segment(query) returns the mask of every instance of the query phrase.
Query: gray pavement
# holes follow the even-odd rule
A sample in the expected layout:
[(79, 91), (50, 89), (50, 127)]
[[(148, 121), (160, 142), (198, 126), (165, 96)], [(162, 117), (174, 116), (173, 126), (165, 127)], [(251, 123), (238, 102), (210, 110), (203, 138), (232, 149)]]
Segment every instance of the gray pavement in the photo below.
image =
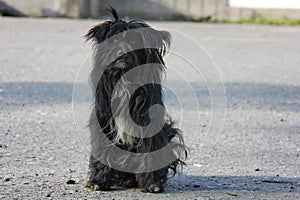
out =
[[(223, 129), (217, 133), (211, 132), (204, 138), (208, 128), (214, 128), (214, 124), (210, 124), (211, 110), (209, 104), (210, 100), (203, 80), (190, 77), (190, 83), (200, 100), (200, 109), (194, 108), (188, 93), (180, 108), (188, 114), (181, 118), (177, 106), (166, 91), (166, 102), (175, 119), (180, 118), (178, 123), (190, 148), (189, 158), (182, 172), (169, 180), (164, 194), (145, 194), (133, 189), (118, 189), (108, 192), (95, 192), (84, 189), (88, 170), (88, 153), (76, 130), (72, 110), (72, 90), (76, 74), (81, 64), (91, 49), (91, 45), (84, 42), (82, 37), (91, 26), (99, 22), (91, 20), (9, 18), (0, 18), (0, 135), (0, 198), (5, 199), (300, 199), (300, 37), (300, 27), (263, 26), (251, 25), (232, 25), (166, 22), (151, 22), (150, 24), (161, 29), (172, 29), (186, 34), (202, 44), (215, 62), (223, 80), (226, 91), (226, 117)], [(171, 72), (166, 75), (172, 86), (179, 88), (181, 83)], [(195, 135), (196, 128), (192, 122), (195, 112), (200, 114), (199, 126)], [(183, 41), (174, 41), (186, 52), (195, 53), (189, 46), (185, 46)], [(76, 184), (65, 184), (70, 179), (75, 180)], [(191, 70), (183, 65), (181, 72)], [(87, 102), (82, 102), (83, 107)]]

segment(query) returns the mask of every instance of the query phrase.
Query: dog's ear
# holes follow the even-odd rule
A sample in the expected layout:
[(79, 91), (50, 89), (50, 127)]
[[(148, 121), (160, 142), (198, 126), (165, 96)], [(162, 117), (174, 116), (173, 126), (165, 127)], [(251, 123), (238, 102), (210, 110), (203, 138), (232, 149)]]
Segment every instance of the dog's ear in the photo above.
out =
[(169, 32), (165, 31), (158, 31), (157, 36), (157, 38), (159, 53), (162, 55), (160, 56), (164, 56), (166, 54), (170, 47), (171, 41), (171, 34)]
[[(85, 37), (87, 41), (92, 40), (98, 42), (96, 43), (100, 43), (106, 39), (106, 36), (113, 23), (113, 21), (107, 21), (101, 24), (97, 25), (88, 31), (88, 33), (83, 37)], [(116, 10), (111, 5), (109, 9), (107, 9), (113, 16), (115, 21), (120, 21), (121, 19), (118, 14)]]
[[(163, 57), (168, 51), (170, 47), (171, 41), (171, 35), (169, 32), (165, 31), (160, 31), (150, 28), (147, 32), (149, 33), (145, 36), (149, 38), (148, 39), (144, 40), (148, 42), (147, 46), (151, 47), (152, 48), (156, 48), (161, 56)], [(152, 43), (149, 43), (150, 41)]]
[(169, 32), (165, 31), (159, 31), (152, 28), (149, 25), (144, 22), (140, 20), (133, 20), (128, 23), (128, 28), (131, 29), (137, 29), (137, 30), (142, 36), (145, 46), (145, 48), (157, 48), (162, 57), (168, 51), (171, 43), (171, 35)]
[(103, 23), (95, 26), (91, 29), (88, 32), (84, 37), (85, 37), (86, 41), (92, 40), (93, 41), (100, 43), (104, 41), (107, 33), (109, 31), (110, 25), (113, 22), (109, 21), (107, 21)]

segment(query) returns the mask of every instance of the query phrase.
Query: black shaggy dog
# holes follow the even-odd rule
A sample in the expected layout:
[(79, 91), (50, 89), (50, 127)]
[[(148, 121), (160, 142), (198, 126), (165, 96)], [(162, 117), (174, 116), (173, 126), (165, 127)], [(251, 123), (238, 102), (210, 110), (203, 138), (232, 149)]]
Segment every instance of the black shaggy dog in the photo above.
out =
[(112, 186), (131, 187), (139, 187), (145, 192), (159, 193), (163, 191), (169, 168), (175, 173), (178, 166), (184, 164), (182, 159), (186, 158), (187, 151), (180, 130), (173, 127), (174, 123), (164, 110), (161, 79), (165, 69), (163, 58), (170, 44), (170, 34), (165, 31), (157, 31), (142, 21), (136, 20), (126, 22), (119, 17), (115, 9), (109, 9), (115, 20), (105, 22), (94, 27), (85, 35), (86, 39), (94, 42), (94, 64), (90, 78), (94, 95), (94, 103), (90, 118), (89, 125), (91, 136), (90, 174), (87, 186), (95, 190), (109, 190)]

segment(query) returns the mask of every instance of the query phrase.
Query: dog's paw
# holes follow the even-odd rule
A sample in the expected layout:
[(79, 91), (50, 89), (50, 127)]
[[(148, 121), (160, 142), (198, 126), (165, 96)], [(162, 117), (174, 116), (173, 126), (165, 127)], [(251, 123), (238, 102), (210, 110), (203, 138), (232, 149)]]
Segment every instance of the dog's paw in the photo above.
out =
[(119, 185), (122, 187), (127, 188), (132, 188), (137, 187), (137, 182), (134, 180), (129, 180), (122, 182), (123, 183)]
[(90, 189), (94, 191), (106, 191), (111, 190), (110, 186), (106, 184), (103, 184), (99, 185), (101, 184), (91, 183), (87, 183), (85, 186), (85, 188)]
[(163, 186), (154, 184), (151, 184), (151, 185), (143, 189), (142, 192), (156, 193), (160, 193), (164, 191), (164, 190)]

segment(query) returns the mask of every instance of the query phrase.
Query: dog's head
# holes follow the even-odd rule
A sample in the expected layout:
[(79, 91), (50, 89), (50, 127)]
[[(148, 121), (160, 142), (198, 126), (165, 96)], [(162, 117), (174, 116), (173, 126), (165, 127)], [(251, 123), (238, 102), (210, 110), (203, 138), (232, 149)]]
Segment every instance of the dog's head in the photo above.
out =
[[(127, 70), (133, 67), (148, 63), (157, 63), (164, 64), (162, 58), (169, 48), (171, 35), (165, 31), (157, 31), (144, 22), (139, 20), (126, 21), (120, 18), (114, 7), (109, 9), (115, 19), (97, 25), (88, 31), (88, 32), (85, 36), (87, 40), (93, 41), (96, 48), (100, 48), (97, 53), (98, 60), (102, 62), (101, 64), (103, 68), (103, 62), (105, 68), (114, 67), (114, 70)], [(108, 44), (109, 48), (106, 48), (100, 45), (104, 41)]]

